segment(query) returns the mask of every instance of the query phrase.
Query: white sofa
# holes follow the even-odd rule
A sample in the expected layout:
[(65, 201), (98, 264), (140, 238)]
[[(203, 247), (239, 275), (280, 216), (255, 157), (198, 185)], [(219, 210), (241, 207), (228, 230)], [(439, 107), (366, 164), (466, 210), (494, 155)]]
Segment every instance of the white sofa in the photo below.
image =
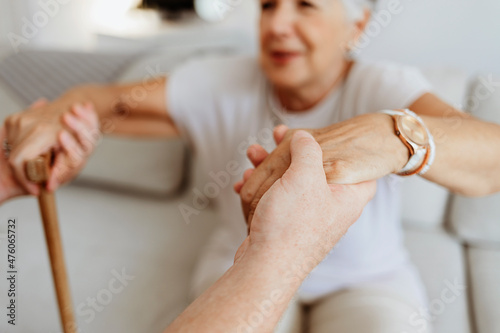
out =
[[(191, 189), (197, 186), (199, 170), (188, 166), (186, 151), (179, 141), (130, 140), (126, 138), (108, 137), (102, 142), (80, 178), (56, 193), (69, 277), (81, 332), (119, 332), (128, 333), (161, 332), (189, 303), (188, 288), (196, 259), (218, 221), (209, 207), (187, 224), (182, 217), (178, 208), (181, 203), (191, 204)], [(451, 195), (444, 189), (418, 178), (405, 180), (403, 216), (408, 246), (427, 286), (436, 333), (500, 333), (500, 196), (472, 199)], [(6, 233), (6, 218), (15, 217), (18, 221), (18, 263), (19, 267), (18, 325), (7, 329), (4, 318), (0, 322), (0, 332), (44, 333), (61, 332), (43, 232), (35, 198), (22, 198), (11, 201), (0, 207), (0, 235)], [(423, 70), (441, 97), (457, 106), (473, 105), (475, 116), (500, 123), (500, 90), (485, 95), (483, 82), (454, 69), (436, 68)], [(148, 63), (161, 64), (168, 71), (176, 62), (164, 55), (142, 59), (123, 74), (121, 80), (141, 79), (145, 76), (144, 69)], [(7, 90), (0, 89), (0, 119), (23, 108)], [(0, 247), (0, 276), (4, 275), (5, 235)], [(4, 304), (6, 281), (2, 278), (0, 282), (0, 304)], [(116, 279), (123, 271), (134, 279)]]

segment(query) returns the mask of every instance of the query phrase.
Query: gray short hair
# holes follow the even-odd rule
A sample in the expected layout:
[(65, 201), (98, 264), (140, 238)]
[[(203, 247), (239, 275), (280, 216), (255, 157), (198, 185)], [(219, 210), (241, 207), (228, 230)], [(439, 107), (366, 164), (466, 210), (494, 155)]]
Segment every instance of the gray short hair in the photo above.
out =
[(350, 20), (355, 21), (361, 19), (363, 14), (363, 10), (366, 8), (370, 10), (374, 9), (373, 8), (373, 0), (340, 0), (343, 4), (346, 10), (347, 15)]

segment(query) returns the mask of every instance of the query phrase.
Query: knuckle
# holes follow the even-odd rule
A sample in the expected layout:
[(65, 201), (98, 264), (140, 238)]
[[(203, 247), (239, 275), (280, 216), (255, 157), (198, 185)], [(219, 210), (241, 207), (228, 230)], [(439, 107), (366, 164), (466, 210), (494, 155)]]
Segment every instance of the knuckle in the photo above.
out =
[(323, 163), (324, 168), (327, 172), (327, 175), (331, 178), (337, 179), (341, 179), (345, 177), (347, 173), (348, 167), (347, 163), (343, 160), (338, 159), (336, 160), (330, 161)]

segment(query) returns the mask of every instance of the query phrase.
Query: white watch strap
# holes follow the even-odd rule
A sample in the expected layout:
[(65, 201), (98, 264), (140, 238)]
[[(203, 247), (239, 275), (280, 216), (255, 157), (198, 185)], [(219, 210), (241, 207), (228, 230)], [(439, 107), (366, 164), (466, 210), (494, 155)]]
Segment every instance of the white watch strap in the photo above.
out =
[(409, 109), (405, 109), (405, 113), (406, 112), (416, 118), (422, 125), (426, 130), (428, 135), (429, 141), (430, 152), (428, 161), (424, 168), (417, 174), (421, 176), (423, 175), (429, 170), (435, 159), (436, 149), (435, 142), (433, 136), (430, 132), (428, 128), (425, 124), (423, 120), (415, 113)]
[(394, 110), (381, 110), (380, 113), (382, 113), (392, 115), (398, 115), (402, 116), (407, 115), (405, 112)]
[[(435, 143), (432, 135), (423, 121), (417, 114), (412, 111), (408, 109), (404, 109), (404, 111), (392, 110), (383, 110), (379, 112), (393, 116), (393, 115), (397, 115), (401, 116), (408, 115), (413, 117), (418, 120), (420, 124), (424, 127), (428, 135), (429, 141), (429, 158), (424, 168), (417, 175), (421, 175), (425, 174), (433, 163), (435, 158)], [(415, 169), (420, 161), (422, 161), (426, 153), (426, 150), (418, 150), (409, 160), (408, 162), (398, 173), (406, 172)]]
[(415, 152), (404, 167), (399, 171), (398, 170), (398, 174), (403, 174), (409, 172), (418, 168), (423, 162), (425, 158), (426, 153), (426, 149), (419, 149), (415, 151)]

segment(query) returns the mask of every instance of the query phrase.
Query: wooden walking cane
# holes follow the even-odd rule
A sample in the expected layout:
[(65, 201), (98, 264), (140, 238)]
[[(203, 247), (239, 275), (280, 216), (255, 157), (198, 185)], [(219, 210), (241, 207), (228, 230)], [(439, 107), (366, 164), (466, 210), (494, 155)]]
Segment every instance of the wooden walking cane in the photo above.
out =
[(26, 168), (26, 172), (29, 180), (33, 182), (41, 185), (40, 194), (38, 198), (39, 205), (44, 228), (46, 241), (49, 254), (54, 283), (58, 304), (61, 321), (64, 333), (76, 333), (76, 323), (74, 319), (74, 315), (64, 257), (61, 238), (59, 228), (54, 193), (47, 191), (46, 184), (49, 179), (51, 166), (53, 161), (53, 154), (49, 153), (27, 163)]

